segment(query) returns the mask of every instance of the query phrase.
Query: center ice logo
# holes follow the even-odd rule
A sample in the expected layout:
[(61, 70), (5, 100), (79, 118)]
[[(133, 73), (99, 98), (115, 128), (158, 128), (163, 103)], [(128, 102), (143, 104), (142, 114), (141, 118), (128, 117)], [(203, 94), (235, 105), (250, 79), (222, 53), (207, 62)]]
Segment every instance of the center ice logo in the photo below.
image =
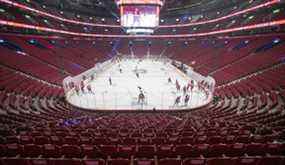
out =
[(134, 73), (143, 74), (147, 73), (147, 70), (145, 69), (134, 69), (133, 71)]

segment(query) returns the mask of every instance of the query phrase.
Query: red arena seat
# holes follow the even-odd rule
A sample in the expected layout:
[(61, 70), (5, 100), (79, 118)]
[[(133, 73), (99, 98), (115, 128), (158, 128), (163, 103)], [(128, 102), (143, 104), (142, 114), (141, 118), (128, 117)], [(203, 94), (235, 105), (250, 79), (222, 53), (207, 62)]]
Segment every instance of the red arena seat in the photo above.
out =
[(89, 160), (83, 160), (83, 165), (105, 165), (105, 161), (102, 159), (91, 159), (93, 160), (89, 159), (91, 160), (87, 159)]
[(173, 158), (166, 158), (164, 159), (159, 159), (158, 161), (158, 165), (181, 165), (182, 163), (183, 162), (179, 159)]
[(107, 161), (107, 164), (110, 165), (130, 165), (131, 163), (132, 162), (128, 159), (124, 159), (120, 158), (121, 159), (111, 159)]

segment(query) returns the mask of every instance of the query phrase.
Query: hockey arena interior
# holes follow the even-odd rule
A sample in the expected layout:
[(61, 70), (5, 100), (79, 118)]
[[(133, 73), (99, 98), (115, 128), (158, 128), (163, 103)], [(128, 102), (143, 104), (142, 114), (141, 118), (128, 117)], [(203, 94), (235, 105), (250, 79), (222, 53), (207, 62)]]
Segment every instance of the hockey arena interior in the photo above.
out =
[(0, 0), (0, 161), (0, 165), (285, 165), (285, 4), (285, 0)]

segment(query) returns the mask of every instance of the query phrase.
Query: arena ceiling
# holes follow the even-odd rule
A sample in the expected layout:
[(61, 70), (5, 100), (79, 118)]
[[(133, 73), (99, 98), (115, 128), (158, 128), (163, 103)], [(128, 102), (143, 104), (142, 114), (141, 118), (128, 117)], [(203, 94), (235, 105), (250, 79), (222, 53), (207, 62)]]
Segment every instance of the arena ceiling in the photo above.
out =
[[(49, 7), (55, 8), (58, 10), (73, 12), (86, 15), (102, 17), (108, 17), (119, 18), (119, 11), (114, 1), (115, 0), (55, 0), (51, 1), (41, 0), (34, 0), (42, 5), (45, 5)], [(165, 18), (166, 17), (174, 17), (174, 16), (194, 14), (206, 12), (212, 10), (221, 10), (227, 7), (231, 7), (238, 4), (238, 0), (165, 0), (165, 4), (161, 11), (161, 16)]]

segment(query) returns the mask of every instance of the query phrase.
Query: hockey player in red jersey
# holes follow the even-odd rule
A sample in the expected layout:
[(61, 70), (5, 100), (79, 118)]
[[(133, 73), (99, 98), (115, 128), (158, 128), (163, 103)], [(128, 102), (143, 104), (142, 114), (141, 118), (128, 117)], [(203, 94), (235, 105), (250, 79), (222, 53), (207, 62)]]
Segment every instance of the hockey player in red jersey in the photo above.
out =
[(76, 94), (79, 95), (79, 88), (76, 84), (75, 88)]
[(88, 86), (87, 84), (87, 89), (89, 93), (93, 93), (90, 83)]

